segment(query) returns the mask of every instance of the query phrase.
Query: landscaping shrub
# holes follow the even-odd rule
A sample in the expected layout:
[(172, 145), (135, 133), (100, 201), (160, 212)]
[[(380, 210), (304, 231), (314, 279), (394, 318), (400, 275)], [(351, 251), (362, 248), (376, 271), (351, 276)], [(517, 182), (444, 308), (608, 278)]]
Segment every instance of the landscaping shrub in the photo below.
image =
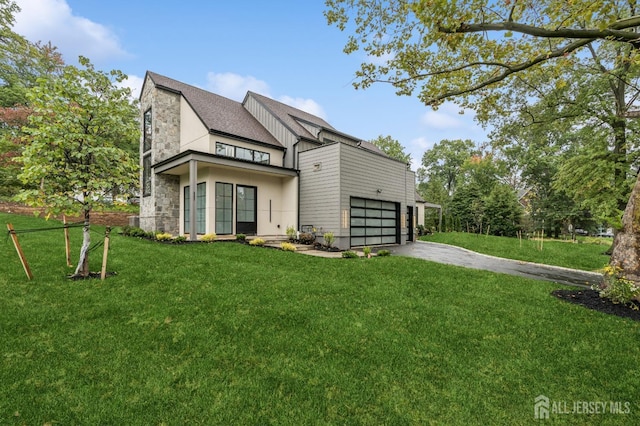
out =
[(389, 250), (381, 250), (377, 252), (377, 256), (390, 256), (391, 254)]
[(353, 251), (349, 250), (342, 252), (342, 258), (357, 258), (359, 257), (357, 253)]
[(363, 248), (363, 252), (366, 258), (370, 257), (372, 251), (371, 247), (366, 246), (364, 247)]
[(289, 240), (293, 241), (296, 239), (297, 233), (296, 229), (292, 226), (288, 226), (286, 230), (286, 233), (289, 239)]
[(333, 233), (331, 232), (325, 232), (323, 236), (325, 243), (328, 248), (331, 248), (333, 244), (335, 241), (335, 237)]
[(309, 245), (313, 244), (315, 240), (315, 236), (313, 234), (309, 233), (302, 233), (299, 235), (299, 239), (300, 243), (304, 244)]
[(249, 243), (250, 245), (255, 246), (262, 246), (265, 244), (265, 240), (261, 238), (253, 238)]
[(123, 227), (122, 232), (123, 235), (128, 236), (142, 238), (146, 238), (150, 237), (155, 238), (155, 235), (152, 233), (151, 237), (147, 232), (138, 227), (133, 227), (126, 225), (128, 226)]
[(236, 235), (236, 240), (241, 241), (245, 241), (246, 239), (246, 235), (241, 233)]
[(155, 239), (158, 241), (170, 241), (173, 239), (173, 235), (168, 233), (159, 233), (155, 234)]
[(295, 252), (296, 250), (296, 249), (295, 245), (290, 243), (284, 242), (282, 242), (281, 245), (280, 244), (282, 250), (287, 251)]
[(613, 303), (627, 305), (634, 309), (638, 309), (637, 305), (631, 302), (640, 296), (640, 287), (637, 286), (631, 281), (622, 277), (620, 268), (608, 265), (604, 269), (604, 283), (599, 286), (594, 284), (593, 289), (599, 292), (600, 296), (601, 297), (610, 299)]
[(206, 234), (201, 237), (201, 241), (208, 242), (212, 242), (216, 240), (217, 236), (215, 233), (209, 233), (207, 234)]
[(187, 241), (187, 238), (184, 236), (176, 236), (172, 241), (172, 243), (183, 243)]

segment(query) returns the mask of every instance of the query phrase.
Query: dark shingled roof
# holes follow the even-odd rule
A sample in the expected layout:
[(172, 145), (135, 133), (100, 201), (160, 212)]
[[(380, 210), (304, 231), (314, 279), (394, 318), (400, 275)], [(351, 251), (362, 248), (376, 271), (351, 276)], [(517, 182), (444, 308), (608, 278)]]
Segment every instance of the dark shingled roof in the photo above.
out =
[(158, 88), (180, 93), (190, 105), (209, 131), (238, 136), (242, 138), (281, 148), (283, 147), (240, 103), (204, 90), (152, 72), (148, 71), (147, 74)]
[(331, 125), (321, 118), (314, 115), (259, 94), (252, 92), (248, 92), (246, 96), (251, 96), (264, 106), (297, 136), (307, 138), (318, 139), (306, 130), (295, 118), (301, 119), (324, 129), (336, 130)]

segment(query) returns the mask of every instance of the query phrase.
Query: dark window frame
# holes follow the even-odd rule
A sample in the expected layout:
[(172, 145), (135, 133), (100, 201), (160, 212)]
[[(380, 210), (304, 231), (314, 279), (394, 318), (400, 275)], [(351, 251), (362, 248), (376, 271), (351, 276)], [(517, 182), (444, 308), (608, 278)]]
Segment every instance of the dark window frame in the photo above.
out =
[(151, 153), (149, 153), (145, 155), (144, 154), (142, 164), (143, 162), (142, 181), (142, 190), (143, 196), (151, 196)]
[(152, 123), (152, 108), (149, 108), (144, 112), (143, 117), (143, 153), (149, 151), (152, 147), (153, 134)]
[[(222, 142), (216, 141), (216, 155), (219, 155), (257, 163), (269, 165), (270, 163), (270, 153), (249, 148), (241, 147)], [(224, 154), (219, 154), (218, 151), (219, 147), (231, 148), (233, 149), (233, 155), (231, 156)], [(241, 150), (250, 152), (250, 159), (240, 156), (238, 150)], [(266, 158), (262, 157), (266, 155)]]
[[(234, 217), (234, 184), (226, 182), (215, 182), (215, 203), (214, 207), (215, 211), (214, 218), (214, 228), (217, 235), (233, 235)], [(231, 188), (230, 193), (230, 197), (224, 196), (225, 199), (230, 198), (229, 203), (230, 211), (230, 218), (228, 222), (230, 225), (230, 229), (228, 233), (226, 229), (217, 228), (220, 222), (224, 228), (228, 221), (220, 220), (219, 221), (218, 212), (220, 209), (224, 210), (229, 209), (224, 202), (222, 208), (220, 208), (218, 203), (219, 199), (218, 189), (218, 185), (228, 186)]]

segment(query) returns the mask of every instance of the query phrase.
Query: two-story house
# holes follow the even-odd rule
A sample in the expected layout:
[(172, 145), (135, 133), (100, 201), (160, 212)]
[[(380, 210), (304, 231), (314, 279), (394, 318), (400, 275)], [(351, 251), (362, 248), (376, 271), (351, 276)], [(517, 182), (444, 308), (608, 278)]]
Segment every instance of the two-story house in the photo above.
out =
[(248, 92), (241, 103), (151, 72), (147, 72), (140, 98), (142, 117), (140, 226), (147, 231), (161, 231), (196, 239), (200, 234), (282, 236), (291, 225), (297, 230), (315, 228), (320, 237), (325, 232), (334, 232), (337, 247), (344, 249), (365, 245), (402, 244), (413, 238), (416, 219), (415, 175), (406, 164), (389, 157), (371, 144), (338, 131), (321, 118), (256, 93)]

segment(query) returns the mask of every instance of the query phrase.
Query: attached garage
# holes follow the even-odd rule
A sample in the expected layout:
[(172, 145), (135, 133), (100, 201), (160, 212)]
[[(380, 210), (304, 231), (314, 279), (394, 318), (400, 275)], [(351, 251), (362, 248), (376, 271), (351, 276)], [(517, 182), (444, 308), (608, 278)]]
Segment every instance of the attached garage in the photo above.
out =
[(350, 247), (386, 244), (400, 244), (400, 203), (377, 200), (351, 197), (350, 202)]

